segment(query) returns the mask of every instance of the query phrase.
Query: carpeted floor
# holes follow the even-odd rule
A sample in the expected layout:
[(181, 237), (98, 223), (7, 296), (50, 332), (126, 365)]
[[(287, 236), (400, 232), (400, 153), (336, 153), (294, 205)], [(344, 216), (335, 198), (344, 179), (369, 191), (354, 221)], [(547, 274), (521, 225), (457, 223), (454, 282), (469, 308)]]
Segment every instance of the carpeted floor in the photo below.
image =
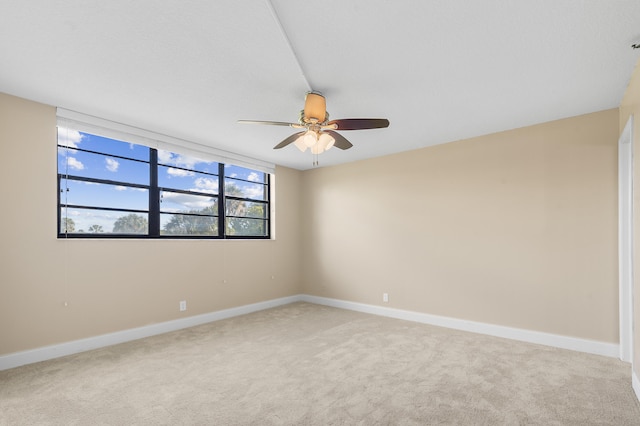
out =
[(629, 365), (614, 359), (524, 343), (304, 303), (294, 304), (89, 352), (0, 372), (0, 425), (14, 425), (354, 425), (640, 425), (640, 407), (631, 389)]

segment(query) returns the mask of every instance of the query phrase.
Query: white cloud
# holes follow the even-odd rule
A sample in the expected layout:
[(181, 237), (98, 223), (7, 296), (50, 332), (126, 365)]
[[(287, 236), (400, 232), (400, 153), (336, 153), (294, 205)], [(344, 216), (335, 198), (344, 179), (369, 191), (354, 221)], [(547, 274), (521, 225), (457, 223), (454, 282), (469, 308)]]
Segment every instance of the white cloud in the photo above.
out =
[(175, 165), (180, 167), (189, 168), (194, 168), (194, 166), (198, 163), (206, 163), (206, 161), (202, 160), (201, 159), (189, 156), (178, 155), (176, 156), (175, 157)]
[(189, 169), (193, 169), (196, 164), (201, 163), (209, 163), (209, 161), (187, 155), (183, 155), (170, 152), (171, 151), (158, 150), (158, 159), (159, 163), (167, 165), (171, 165), (175, 166)]
[(170, 164), (174, 155), (171, 152), (159, 149), (158, 152), (158, 162), (164, 164)]
[(105, 158), (105, 161), (107, 170), (111, 171), (112, 172), (117, 172), (119, 166), (119, 162), (116, 160), (112, 158)]
[(194, 180), (196, 186), (195, 191), (210, 193), (218, 193), (218, 179), (205, 178), (201, 177)]
[(80, 161), (75, 158), (76, 157), (68, 157), (67, 160), (68, 167), (75, 170), (83, 170), (84, 168), (84, 164)]
[(261, 181), (259, 176), (258, 173), (254, 172), (250, 173), (247, 179), (247, 180), (255, 182), (259, 182)]
[(169, 176), (176, 177), (185, 177), (192, 176), (195, 174), (192, 172), (187, 170), (171, 168), (167, 168), (167, 173)]
[(145, 188), (128, 187), (120, 185), (118, 186), (116, 186), (113, 188), (117, 191), (131, 191), (144, 192), (149, 191)]
[(169, 211), (194, 210), (201, 210), (211, 205), (213, 202), (211, 198), (199, 197), (187, 194), (168, 192), (163, 192), (163, 203), (171, 203), (183, 206), (184, 209), (171, 208), (170, 206), (163, 207), (163, 210)]
[[(238, 183), (233, 183), (231, 187), (227, 187), (228, 192), (238, 195), (242, 197), (251, 198), (260, 200), (264, 199), (264, 187), (262, 184), (258, 184), (242, 182), (236, 182)], [(235, 193), (236, 190), (240, 192)]]
[(243, 192), (246, 197), (256, 199), (263, 199), (264, 195), (264, 189), (262, 186), (250, 185), (252, 186), (243, 188)]
[(58, 127), (58, 145), (65, 146), (71, 148), (77, 148), (81, 142), (84, 136), (79, 132), (75, 130), (65, 129), (67, 128)]

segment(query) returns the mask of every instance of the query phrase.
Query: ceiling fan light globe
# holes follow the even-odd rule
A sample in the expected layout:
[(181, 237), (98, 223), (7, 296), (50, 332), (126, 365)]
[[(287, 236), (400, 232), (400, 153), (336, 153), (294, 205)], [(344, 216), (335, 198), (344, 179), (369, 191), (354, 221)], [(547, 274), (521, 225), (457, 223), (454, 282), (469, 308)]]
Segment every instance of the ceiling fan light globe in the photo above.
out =
[(320, 145), (323, 149), (323, 151), (326, 151), (333, 147), (335, 140), (332, 136), (326, 133), (321, 133), (318, 139), (318, 145)]
[(312, 154), (316, 155), (321, 154), (325, 150), (320, 144), (316, 144), (310, 148)]
[(302, 138), (304, 142), (304, 144), (308, 147), (312, 147), (317, 144), (318, 139), (318, 135), (314, 131), (310, 130), (304, 134)]
[(304, 142), (304, 135), (300, 137), (294, 142), (294, 144), (301, 152), (305, 152), (306, 151), (308, 147), (307, 146)]

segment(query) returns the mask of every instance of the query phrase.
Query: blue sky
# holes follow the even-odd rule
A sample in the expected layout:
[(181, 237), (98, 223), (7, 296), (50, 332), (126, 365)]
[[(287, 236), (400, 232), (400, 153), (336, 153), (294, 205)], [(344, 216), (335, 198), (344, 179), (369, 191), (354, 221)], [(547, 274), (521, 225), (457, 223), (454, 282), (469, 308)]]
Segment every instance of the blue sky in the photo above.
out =
[[(114, 140), (59, 127), (58, 134), (58, 144), (64, 148), (58, 148), (58, 172), (62, 174), (149, 185), (149, 164), (115, 157), (117, 156), (149, 161), (149, 147)], [(215, 195), (218, 191), (218, 163), (166, 151), (158, 150), (158, 162), (165, 165), (158, 167), (158, 184), (162, 187), (194, 191)], [(148, 190), (117, 185), (96, 184), (63, 179), (60, 187), (64, 188), (68, 185), (69, 191), (61, 194), (61, 203), (130, 209), (146, 210), (148, 205)], [(262, 199), (264, 177), (263, 173), (233, 165), (225, 165), (226, 184), (232, 182), (246, 197)], [(102, 226), (105, 232), (110, 232), (116, 219), (127, 213), (80, 209), (70, 210), (66, 214), (75, 221), (75, 230), (86, 229), (95, 224)], [(167, 212), (198, 210), (213, 204), (213, 197), (174, 193), (163, 191), (161, 210)], [(80, 151), (76, 148), (100, 152), (96, 154)], [(235, 178), (251, 181), (233, 180), (228, 178)]]

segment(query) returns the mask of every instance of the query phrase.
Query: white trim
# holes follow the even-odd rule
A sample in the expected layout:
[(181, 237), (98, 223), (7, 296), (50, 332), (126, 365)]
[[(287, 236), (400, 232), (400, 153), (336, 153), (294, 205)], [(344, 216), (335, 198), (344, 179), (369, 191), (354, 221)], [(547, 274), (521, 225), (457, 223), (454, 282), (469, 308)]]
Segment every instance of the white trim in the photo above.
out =
[(618, 243), (619, 275), (619, 330), (620, 350), (619, 357), (622, 361), (631, 362), (633, 357), (633, 282), (634, 278), (633, 259), (633, 214), (633, 116), (630, 116), (620, 136), (618, 143)]
[(275, 173), (275, 164), (223, 150), (199, 143), (189, 141), (112, 121), (74, 111), (57, 108), (57, 126), (67, 128), (146, 146), (191, 156), (204, 160), (231, 164), (261, 171), (271, 174)]
[[(303, 294), (291, 296), (213, 312), (136, 328), (34, 349), (0, 356), (0, 371), (16, 367), (139, 339), (229, 318), (276, 307), (300, 301), (382, 316), (438, 326), (532, 343), (611, 357), (617, 357), (619, 353), (619, 345), (495, 325), (379, 306)], [(640, 395), (640, 384), (635, 376), (634, 388), (636, 395)]]
[(307, 302), (388, 317), (416, 322), (465, 331), (505, 338), (593, 354), (617, 358), (619, 354), (619, 345), (615, 344), (546, 333), (471, 321), (410, 311), (321, 297), (309, 295), (302, 295), (301, 300)]
[(300, 295), (296, 295), (218, 311), (126, 330), (78, 340), (0, 356), (0, 371), (24, 365), (56, 358), (94, 349), (100, 348), (152, 336), (242, 315), (296, 302), (301, 300)]
[(640, 380), (636, 374), (632, 369), (632, 387), (637, 398), (640, 403)]

